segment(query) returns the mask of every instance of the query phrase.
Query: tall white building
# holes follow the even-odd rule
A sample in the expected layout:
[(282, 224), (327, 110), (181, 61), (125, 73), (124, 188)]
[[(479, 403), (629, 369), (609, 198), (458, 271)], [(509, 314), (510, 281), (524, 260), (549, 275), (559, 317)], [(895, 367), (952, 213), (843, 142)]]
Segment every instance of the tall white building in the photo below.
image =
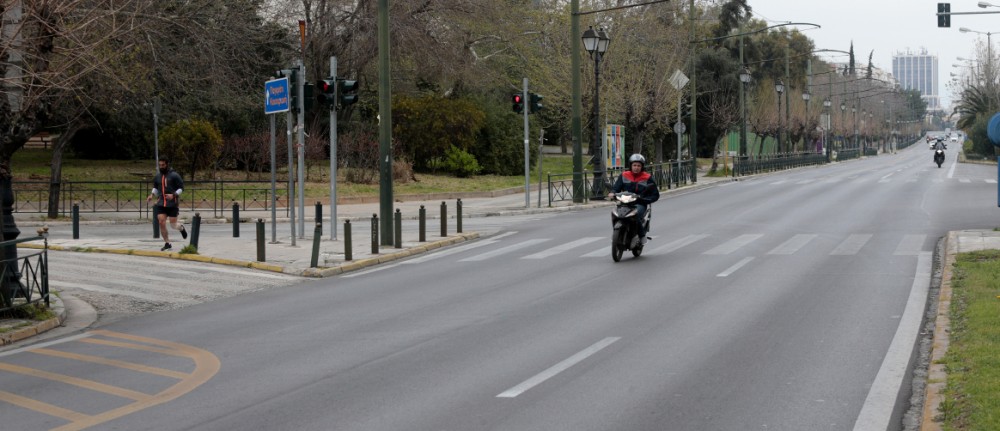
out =
[(938, 66), (938, 59), (936, 55), (930, 55), (926, 48), (922, 48), (917, 52), (907, 51), (894, 53), (892, 61), (893, 75), (902, 87), (906, 89), (915, 89), (920, 91), (922, 97), (927, 104), (928, 110), (941, 110), (939, 93)]

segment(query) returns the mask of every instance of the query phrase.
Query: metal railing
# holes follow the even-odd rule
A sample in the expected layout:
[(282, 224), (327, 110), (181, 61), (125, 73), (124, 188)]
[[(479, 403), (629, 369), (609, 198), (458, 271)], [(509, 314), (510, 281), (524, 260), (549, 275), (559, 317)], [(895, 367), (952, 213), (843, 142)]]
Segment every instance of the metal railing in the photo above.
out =
[[(658, 188), (667, 189), (689, 184), (691, 169), (694, 160), (685, 160), (680, 163), (680, 170), (676, 161), (648, 165), (647, 170), (651, 175)], [(602, 178), (601, 184), (592, 179), (593, 172), (582, 172), (583, 180), (581, 186), (582, 190), (577, 191), (583, 196), (584, 202), (599, 197), (603, 199), (623, 170), (622, 168), (614, 168), (606, 171)], [(574, 199), (573, 180), (574, 173), (568, 174), (548, 174), (548, 185), (549, 207), (554, 202)]]
[(782, 170), (800, 167), (802, 166), (824, 164), (826, 163), (826, 157), (823, 153), (815, 152), (798, 152), (796, 153), (778, 153), (753, 156), (737, 157), (734, 162), (734, 173), (737, 175), (748, 175), (766, 172)]
[[(60, 191), (59, 213), (64, 216), (68, 215), (74, 203), (78, 204), (81, 212), (135, 212), (141, 217), (151, 217), (152, 204), (146, 202), (145, 198), (153, 187), (150, 181), (64, 181)], [(182, 209), (213, 211), (213, 215), (219, 216), (234, 202), (240, 203), (241, 208), (248, 209), (259, 208), (265, 210), (270, 209), (270, 200), (271, 196), (270, 181), (223, 181), (186, 181), (180, 204)], [(13, 207), (14, 212), (25, 213), (46, 213), (48, 209), (49, 191), (49, 183), (42, 181), (12, 181), (12, 187), (16, 197)], [(288, 207), (287, 192), (283, 186), (276, 190), (277, 200), (276, 206)]]
[(841, 161), (853, 159), (857, 159), (861, 157), (861, 153), (859, 149), (842, 149), (837, 151), (836, 158), (837, 161)]
[[(47, 236), (42, 236), (0, 242), (0, 314), (32, 304), (43, 302), (46, 308), (50, 306), (47, 257)], [(38, 240), (44, 240), (44, 247), (40, 250), (33, 250), (14, 258), (6, 258), (7, 255), (16, 254), (16, 244)], [(22, 254), (27, 250), (21, 250)]]

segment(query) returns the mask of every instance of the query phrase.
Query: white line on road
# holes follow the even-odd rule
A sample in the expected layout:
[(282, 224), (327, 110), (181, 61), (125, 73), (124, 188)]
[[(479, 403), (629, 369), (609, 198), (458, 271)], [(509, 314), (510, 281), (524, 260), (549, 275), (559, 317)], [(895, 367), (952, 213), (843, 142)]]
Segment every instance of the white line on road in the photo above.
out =
[(9, 356), (24, 352), (47, 347), (73, 341), (92, 336), (92, 333), (84, 333), (67, 337), (47, 342), (40, 343), (0, 353), (0, 357)]
[(692, 235), (676, 240), (652, 250), (651, 250), (650, 254), (662, 252), (665, 253), (669, 253), (677, 250), (709, 236), (706, 234), (700, 234), (696, 235)]
[(563, 371), (584, 360), (620, 339), (620, 337), (608, 337), (594, 344), (580, 352), (564, 360), (540, 373), (517, 385), (497, 395), (496, 398), (513, 398)]
[(766, 254), (775, 255), (791, 255), (807, 244), (817, 236), (816, 234), (797, 234)]
[(507, 232), (493, 237), (466, 245), (456, 247), (433, 253), (417, 258), (404, 261), (400, 264), (409, 264), (424, 263), (424, 262), (453, 254), (496, 243), (499, 239), (518, 233), (516, 232)]
[(744, 234), (703, 253), (707, 255), (720, 255), (729, 254), (746, 245), (762, 237), (762, 234)]
[(856, 255), (872, 237), (872, 234), (852, 234), (833, 250), (829, 255)]
[(498, 249), (467, 258), (459, 260), (459, 262), (480, 261), (484, 260), (537, 244), (548, 241), (548, 238), (535, 238), (511, 245)]
[(927, 298), (930, 281), (932, 256), (930, 252), (921, 252), (918, 257), (917, 267), (907, 303), (896, 332), (864, 403), (863, 407), (854, 425), (853, 431), (885, 431), (888, 427), (900, 389), (907, 374), (907, 366), (921, 325), (922, 315)]
[(960, 178), (959, 181), (961, 183), (971, 183), (971, 180), (967, 178)]
[(997, 182), (997, 180), (991, 179), (985, 179), (985, 182), (991, 184), (996, 184)]
[(947, 177), (949, 179), (953, 178), (954, 173), (957, 165), (957, 157), (955, 157), (948, 172)]
[(717, 274), (717, 277), (726, 277), (730, 275), (744, 266), (754, 259), (753, 257), (746, 257), (734, 265), (727, 269), (721, 273)]
[(541, 259), (549, 257), (589, 243), (604, 239), (604, 237), (588, 237), (553, 247), (537, 253), (522, 257), (522, 259)]
[(895, 256), (906, 255), (915, 256), (921, 254), (924, 241), (925, 241), (926, 235), (915, 234), (913, 235), (905, 235), (897, 247), (894, 253)]

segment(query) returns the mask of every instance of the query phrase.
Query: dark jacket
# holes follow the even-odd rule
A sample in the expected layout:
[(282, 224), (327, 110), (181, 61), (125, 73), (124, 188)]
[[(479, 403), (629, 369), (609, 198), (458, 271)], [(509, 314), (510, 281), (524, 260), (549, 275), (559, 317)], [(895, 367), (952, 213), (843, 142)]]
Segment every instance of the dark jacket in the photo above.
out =
[[(154, 177), (153, 187), (157, 192), (156, 201), (155, 205), (163, 207), (178, 207), (179, 201), (176, 191), (183, 188), (183, 181), (180, 175), (171, 168), (166, 174), (157, 173)], [(165, 198), (166, 193), (174, 195), (174, 199), (169, 200)]]
[(612, 187), (612, 191), (616, 193), (625, 191), (634, 193), (640, 196), (638, 202), (646, 204), (656, 202), (659, 198), (659, 193), (657, 185), (650, 174), (644, 171), (637, 175), (633, 175), (630, 169), (622, 173), (615, 182)]

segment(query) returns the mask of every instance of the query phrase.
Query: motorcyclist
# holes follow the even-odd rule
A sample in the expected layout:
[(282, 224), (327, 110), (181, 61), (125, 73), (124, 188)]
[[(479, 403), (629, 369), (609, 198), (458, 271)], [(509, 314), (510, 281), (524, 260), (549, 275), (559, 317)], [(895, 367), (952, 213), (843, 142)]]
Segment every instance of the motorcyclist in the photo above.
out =
[(937, 138), (933, 148), (933, 150), (939, 150), (937, 149), (946, 150), (947, 146), (944, 140), (940, 138)]
[[(643, 220), (648, 207), (651, 203), (656, 202), (659, 198), (659, 192), (657, 186), (650, 173), (644, 171), (644, 166), (647, 160), (640, 154), (636, 153), (629, 157), (629, 170), (625, 171), (617, 178), (612, 187), (612, 191), (608, 196), (609, 200), (616, 194), (624, 191), (633, 193), (637, 195), (636, 206), (637, 212), (636, 216), (637, 220)], [(639, 228), (639, 233), (642, 243), (646, 243), (646, 226), (641, 222)]]

